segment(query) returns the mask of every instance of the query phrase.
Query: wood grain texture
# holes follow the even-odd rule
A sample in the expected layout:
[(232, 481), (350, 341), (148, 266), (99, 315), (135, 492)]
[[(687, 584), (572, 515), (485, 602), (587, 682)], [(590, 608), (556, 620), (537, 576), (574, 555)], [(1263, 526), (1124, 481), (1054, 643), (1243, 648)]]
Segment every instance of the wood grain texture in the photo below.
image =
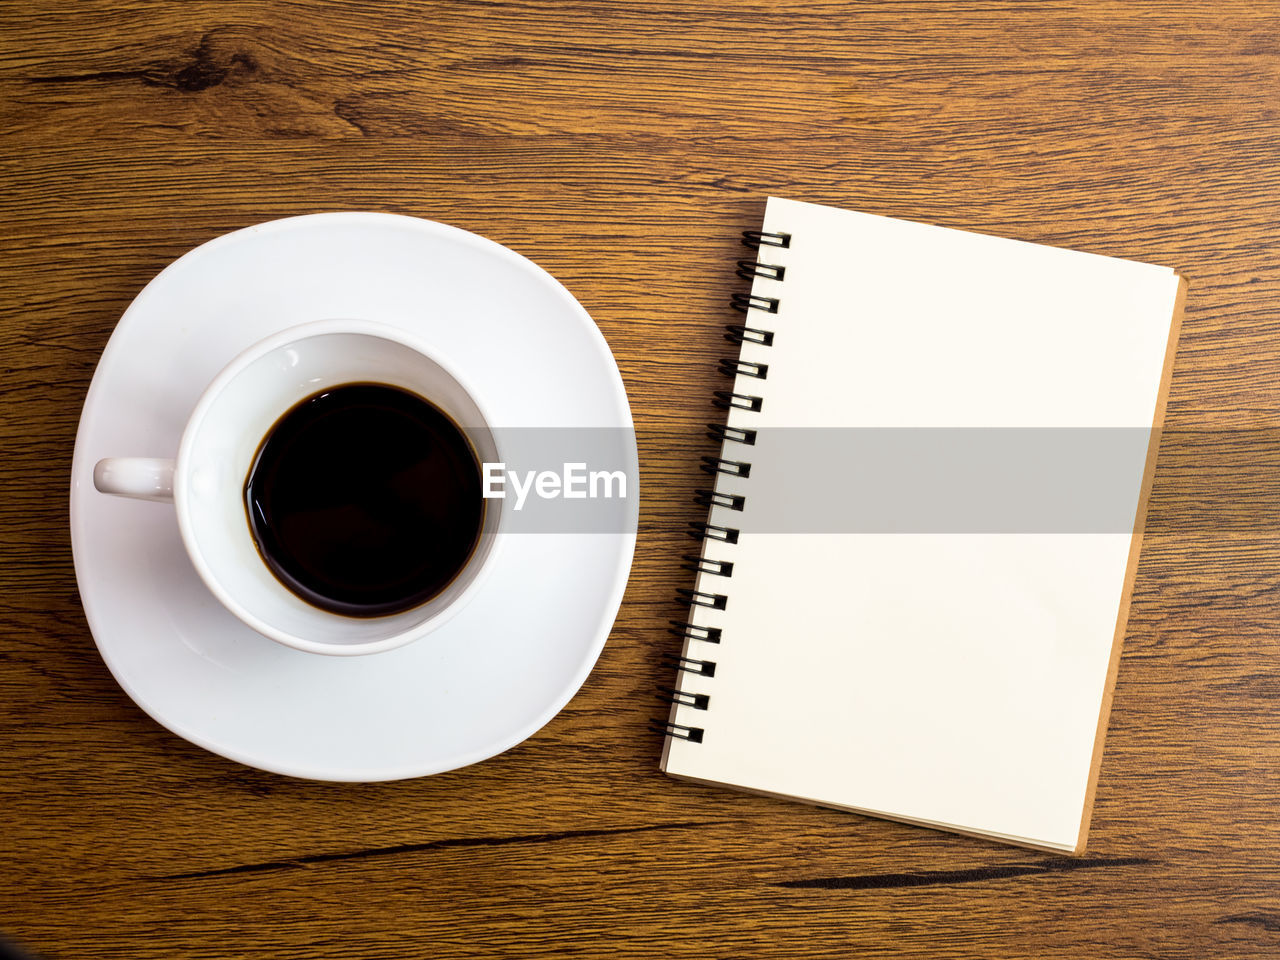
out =
[[(1280, 129), (1280, 16), (1255, 0), (905, 2), (892, 0), (491, 3), (14, 2), (0, 6), (0, 439), (0, 932), (50, 958), (786, 957), (1269, 958), (1280, 952), (1280, 679), (1280, 525), (1274, 481), (1280, 423)], [(203, 240), (272, 217), (335, 209), (372, 209), (423, 216), (477, 231), (528, 255), (567, 285), (597, 321), (621, 366), (639, 430), (644, 489), (635, 569), (609, 646), (580, 694), (541, 732), (504, 756), (440, 777), (377, 785), (319, 785), (250, 770), (192, 747), (146, 718), (117, 687), (100, 660), (77, 602), (65, 498), (77, 418), (98, 356), (127, 303), (160, 268)], [(1191, 286), (1140, 569), (1085, 859), (1071, 860), (670, 780), (657, 772), (660, 665), (683, 546), (702, 435), (741, 230), (757, 225), (768, 192), (1175, 266)]]

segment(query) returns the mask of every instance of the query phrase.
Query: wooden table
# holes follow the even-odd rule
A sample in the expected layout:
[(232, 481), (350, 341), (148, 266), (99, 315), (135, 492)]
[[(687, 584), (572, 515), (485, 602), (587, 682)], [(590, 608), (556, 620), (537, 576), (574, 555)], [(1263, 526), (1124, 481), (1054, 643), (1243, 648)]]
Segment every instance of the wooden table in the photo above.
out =
[[(1145, 545), (1086, 858), (1073, 860), (674, 781), (658, 773), (661, 657), (677, 643), (663, 632), (680, 570), (702, 436), (741, 229), (754, 227), (769, 193), (1166, 264), (1184, 271), (1192, 286), (1169, 409), (1170, 429), (1269, 432), (1280, 419), (1280, 19), (1259, 0), (1012, 3), (806, 2), (178, 3), (83, 0), (0, 6), (0, 339), (4, 360), (0, 527), (0, 931), (47, 958), (400, 957), (1271, 957), (1280, 953), (1280, 673), (1280, 536), (1264, 510), (1242, 525), (1165, 525)], [(100, 659), (79, 606), (70, 553), (66, 491), (77, 419), (98, 355), (128, 302), (161, 267), (209, 237), (276, 217), (333, 209), (387, 210), (453, 223), (515, 248), (560, 278), (595, 318), (617, 357), (640, 429), (644, 495), (635, 569), (613, 635), (583, 691), (539, 734), (505, 755), (444, 776), (372, 785), (309, 783), (248, 769), (194, 747), (153, 723), (118, 689)], [(1225, 484), (1207, 499), (1236, 502), (1249, 493)]]

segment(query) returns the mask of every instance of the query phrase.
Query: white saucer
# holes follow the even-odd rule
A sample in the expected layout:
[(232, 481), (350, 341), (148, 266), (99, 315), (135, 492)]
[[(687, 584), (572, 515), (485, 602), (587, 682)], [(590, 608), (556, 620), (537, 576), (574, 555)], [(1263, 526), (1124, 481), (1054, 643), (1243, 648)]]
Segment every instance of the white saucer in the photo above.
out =
[(524, 740), (551, 719), (581, 687), (605, 643), (627, 582), (635, 541), (635, 496), (630, 532), (512, 535), (477, 598), (438, 631), (402, 649), (364, 657), (334, 658), (291, 650), (249, 630), (221, 606), (200, 581), (183, 550), (172, 505), (104, 496), (92, 487), (92, 466), (103, 456), (173, 456), (185, 421), (204, 387), (237, 352), (271, 333), (308, 320), (351, 316), (399, 325), (439, 345), (467, 375), (496, 422), (505, 427), (613, 427), (636, 477), (636, 450), (629, 407), (617, 366), (595, 324), (573, 297), (542, 269), (504, 247), (464, 231), (411, 217), (342, 212), (275, 221), (220, 237), (184, 255), (155, 278), (127, 309), (100, 359), (82, 413), (72, 470), (71, 523), (76, 575), (89, 624), (107, 666), (128, 695), (155, 720), (193, 743), (247, 765), (298, 777), (348, 781), (386, 780), (439, 773), (493, 756)]

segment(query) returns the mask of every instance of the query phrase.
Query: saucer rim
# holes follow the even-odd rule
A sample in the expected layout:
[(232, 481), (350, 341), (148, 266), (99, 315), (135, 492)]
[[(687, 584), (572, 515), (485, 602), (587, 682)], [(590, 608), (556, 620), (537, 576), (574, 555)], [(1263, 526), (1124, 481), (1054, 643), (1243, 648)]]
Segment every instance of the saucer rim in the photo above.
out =
[[(618, 364), (596, 322), (563, 284), (532, 260), (497, 242), (450, 224), (401, 214), (367, 211), (334, 211), (279, 218), (220, 234), (186, 251), (152, 277), (122, 313), (98, 359), (79, 415), (71, 471), (69, 522), (77, 587), (92, 639), (110, 674), (134, 704), (162, 727), (209, 752), (252, 768), (295, 778), (327, 782), (382, 782), (429, 776), (461, 768), (498, 756), (530, 738), (556, 716), (578, 693), (598, 661), (616, 620), (629, 581), (638, 537), (639, 491), (639, 466), (632, 411)], [(637, 493), (630, 501), (630, 532), (606, 534), (617, 541), (609, 589), (592, 630), (595, 638), (572, 674), (566, 674), (548, 705), (506, 736), (441, 762), (407, 762), (397, 767), (387, 764), (376, 770), (310, 766), (263, 756), (225, 744), (186, 723), (165, 715), (123, 676), (121, 665), (103, 640), (105, 615), (84, 585), (90, 577), (84, 553), (90, 500), (82, 510), (78, 503), (84, 490), (88, 413), (98, 405), (102, 371), (119, 363), (115, 355), (123, 350), (115, 333), (143, 310), (161, 284), (183, 261), (256, 234), (307, 228), (311, 224), (376, 225), (417, 230), (472, 247), (505, 260), (549, 287), (564, 307), (584, 326), (602, 368), (612, 373), (608, 378), (617, 410), (632, 433), (629, 458), (636, 477)]]

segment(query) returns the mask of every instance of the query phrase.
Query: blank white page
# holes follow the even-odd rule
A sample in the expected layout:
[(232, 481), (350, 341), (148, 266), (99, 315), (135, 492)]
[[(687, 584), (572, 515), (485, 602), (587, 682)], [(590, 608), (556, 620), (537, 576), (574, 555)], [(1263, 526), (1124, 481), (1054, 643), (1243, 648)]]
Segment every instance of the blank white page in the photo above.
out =
[[(723, 457), (752, 464), (749, 478), (718, 476), (717, 490), (744, 496), (744, 510), (713, 509), (708, 521), (742, 531), (737, 544), (707, 542), (703, 556), (733, 562), (732, 577), (699, 574), (698, 590), (727, 597), (725, 610), (693, 607), (691, 621), (721, 629), (721, 643), (686, 641), (684, 656), (716, 663), (714, 677), (681, 672), (678, 687), (710, 697), (707, 708), (674, 707), (672, 722), (703, 731), (701, 743), (669, 738), (662, 766), (670, 774), (1059, 850), (1077, 850), (1082, 844), (1113, 655), (1123, 631), (1151, 428), (1160, 413), (1180, 279), (1165, 268), (771, 197), (762, 229), (791, 235), (789, 248), (761, 247), (759, 260), (785, 268), (783, 280), (755, 279), (752, 293), (779, 301), (776, 315), (752, 309), (744, 323), (774, 332), (773, 345), (744, 344), (741, 359), (769, 365), (765, 380), (739, 375), (734, 391), (763, 398), (761, 411), (732, 410), (729, 424), (759, 432), (755, 446), (725, 442)], [(1108, 464), (1110, 494), (1128, 521), (1097, 529), (967, 529), (964, 517), (929, 528), (863, 532), (848, 527), (849, 496), (866, 485), (850, 475), (889, 469), (886, 458), (859, 459), (843, 449), (826, 457), (805, 438), (828, 436), (837, 446), (856, 433), (851, 427), (922, 437), (918, 430), (1002, 428), (991, 435), (1030, 438), (1029, 450), (1055, 430), (1122, 430), (1142, 442)], [(921, 491), (942, 489), (947, 477), (922, 477)]]

